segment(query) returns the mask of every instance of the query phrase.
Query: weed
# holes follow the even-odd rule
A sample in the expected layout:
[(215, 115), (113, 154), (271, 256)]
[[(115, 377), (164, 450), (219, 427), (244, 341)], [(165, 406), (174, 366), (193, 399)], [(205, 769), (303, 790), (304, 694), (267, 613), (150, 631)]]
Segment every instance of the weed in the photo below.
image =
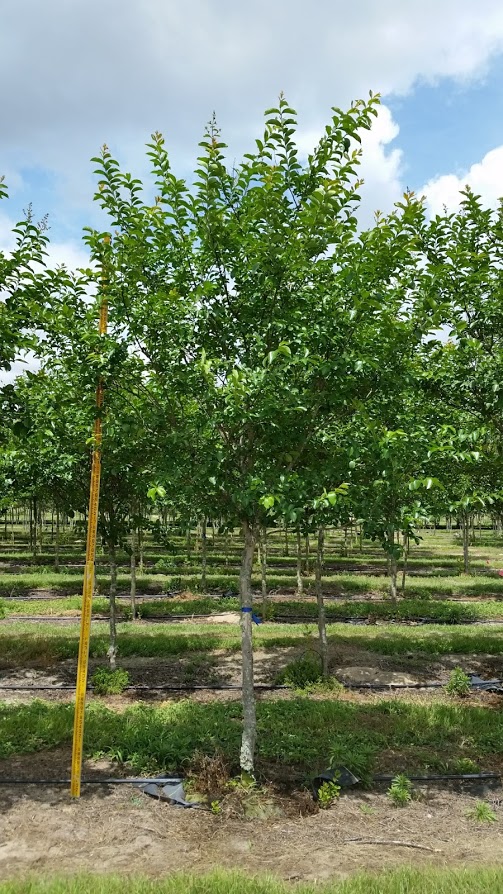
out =
[(393, 779), (390, 787), (387, 793), (388, 797), (396, 807), (405, 807), (412, 799), (412, 795), (413, 789), (411, 781), (403, 774), (399, 774)]
[(210, 804), (210, 808), (211, 812), (215, 815), (220, 815), (222, 812), (222, 808), (218, 800), (213, 800)]
[(449, 680), (445, 687), (446, 692), (451, 696), (462, 698), (467, 696), (470, 691), (470, 679), (466, 673), (459, 667), (454, 669), (453, 669), (450, 675)]
[(195, 752), (190, 763), (190, 774), (198, 791), (212, 802), (218, 802), (218, 800), (225, 792), (228, 786), (230, 773), (228, 763), (222, 752), (218, 750), (213, 756), (206, 755), (200, 751)]
[(363, 804), (359, 806), (359, 808), (362, 814), (366, 816), (373, 816), (377, 813), (376, 812), (375, 808), (365, 804)]
[(321, 809), (327, 809), (332, 806), (335, 801), (340, 797), (341, 787), (332, 781), (325, 781), (320, 787), (317, 792), (319, 805)]
[(491, 806), (484, 801), (480, 801), (471, 809), (466, 812), (467, 817), (482, 823), (490, 823), (498, 821), (496, 813), (492, 810)]
[(96, 694), (102, 695), (121, 694), (129, 684), (129, 673), (123, 669), (112, 670), (105, 667), (101, 667), (96, 670), (91, 678), (91, 683)]
[(322, 673), (320, 663), (320, 659), (306, 655), (293, 661), (284, 668), (277, 677), (277, 683), (280, 685), (286, 685), (299, 690), (304, 690), (307, 686), (320, 683), (322, 679)]

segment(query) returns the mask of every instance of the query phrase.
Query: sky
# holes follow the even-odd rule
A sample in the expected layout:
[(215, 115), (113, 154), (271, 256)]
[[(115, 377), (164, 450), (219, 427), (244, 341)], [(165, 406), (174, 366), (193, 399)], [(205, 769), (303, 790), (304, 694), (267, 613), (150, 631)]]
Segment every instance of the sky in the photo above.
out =
[(363, 147), (364, 213), (370, 221), (375, 210), (388, 211), (408, 187), (426, 196), (431, 213), (456, 206), (461, 188), (468, 182), (490, 204), (495, 204), (503, 189), (503, 0), (268, 0), (43, 0), (2, 0), (0, 35), (0, 80), (2, 87), (0, 170), (9, 185), (9, 199), (0, 204), (0, 250), (12, 245), (11, 227), (31, 202), (37, 218), (49, 213), (52, 261), (76, 267), (87, 261), (81, 235), (83, 226), (106, 226), (92, 200), (94, 185), (92, 158), (106, 142), (124, 167), (139, 177), (149, 176), (144, 146), (153, 130), (163, 131), (177, 175), (190, 177), (204, 126), (214, 110), (229, 148), (230, 163), (252, 148), (262, 129), (262, 115), (282, 90), (299, 114), (299, 145), (308, 152), (330, 117), (331, 106), (344, 106), (371, 91), (382, 93), (382, 110)]

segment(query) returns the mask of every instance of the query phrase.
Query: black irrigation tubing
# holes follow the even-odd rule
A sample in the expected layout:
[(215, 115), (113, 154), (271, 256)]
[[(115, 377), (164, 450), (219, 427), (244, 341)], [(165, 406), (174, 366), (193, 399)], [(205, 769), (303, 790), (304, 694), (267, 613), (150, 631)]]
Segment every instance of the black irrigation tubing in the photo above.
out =
[[(438, 682), (399, 683), (363, 683), (343, 683), (344, 688), (351, 690), (368, 690), (378, 691), (411, 689), (444, 688), (445, 684)], [(480, 683), (470, 683), (470, 689), (480, 689), (487, 692), (487, 685), (495, 686), (503, 684), (503, 680), (499, 679), (488, 681), (484, 681)]]
[[(501, 780), (501, 773), (493, 772), (482, 772), (470, 774), (449, 774), (413, 775), (407, 777), (412, 781), (418, 783), (442, 781), (461, 782), (480, 782)], [(139, 785), (176, 783), (182, 781), (181, 777), (129, 778), (112, 777), (101, 779), (85, 779), (81, 780), (81, 785), (107, 785), (128, 784)], [(57, 786), (70, 785), (70, 779), (18, 779), (0, 778), (0, 785), (24, 785)], [(388, 783), (394, 780), (396, 776), (388, 775), (377, 775), (372, 778), (372, 783)]]
[[(133, 777), (129, 778), (111, 777), (110, 778), (81, 780), (81, 785), (90, 785), (94, 784), (99, 785), (130, 784), (161, 784), (178, 783), (182, 781), (181, 777), (157, 777), (153, 778)], [(70, 785), (71, 779), (28, 779), (5, 779), (1, 778), (0, 783), (2, 785)]]
[[(197, 684), (176, 686), (159, 684), (150, 686), (140, 684), (136, 685), (126, 686), (123, 691), (145, 692), (156, 691), (184, 692), (201, 691), (241, 691), (243, 686), (236, 684), (225, 684), (203, 685)], [(29, 691), (33, 690), (56, 691), (75, 691), (75, 685), (25, 685), (16, 684), (14, 685), (0, 685), (0, 691)], [(288, 690), (291, 688), (286, 685), (264, 684), (254, 684), (254, 690), (265, 691)], [(86, 691), (91, 692), (95, 691), (93, 687), (88, 687)]]
[[(419, 618), (411, 618), (383, 617), (371, 622), (368, 616), (352, 617), (332, 617), (328, 615), (326, 619), (328, 624), (346, 624), (376, 626), (386, 624), (423, 626), (428, 625), (459, 626), (468, 625), (473, 626), (484, 625), (488, 626), (503, 624), (503, 618), (477, 619), (440, 619), (423, 617)], [(144, 623), (177, 623), (186, 621), (203, 620), (217, 617), (219, 613), (194, 614), (178, 615), (155, 615), (136, 618)], [(80, 622), (80, 616), (30, 616), (19, 613), (6, 616), (3, 620), (10, 622), (21, 621), (36, 623), (48, 623), (57, 622), (75, 624)], [(317, 624), (317, 616), (278, 615), (273, 618), (266, 619), (266, 623), (306, 623)], [(110, 617), (101, 615), (92, 616), (92, 622), (107, 622)], [(123, 619), (118, 616), (117, 623), (129, 623), (131, 619)], [(232, 609), (237, 613), (239, 609)]]
[[(198, 684), (174, 686), (161, 684), (157, 685), (148, 685), (141, 684), (126, 686), (123, 691), (145, 692), (156, 691), (184, 692), (203, 691), (241, 691), (242, 686), (238, 684), (224, 684), (202, 685)], [(337, 680), (346, 690), (365, 690), (378, 691), (420, 689), (434, 689), (445, 688), (445, 684), (438, 682), (398, 683), (347, 683)], [(57, 685), (25, 685), (15, 684), (0, 686), (0, 691), (29, 691), (33, 690), (56, 691), (74, 691), (76, 686), (67, 684)], [(253, 689), (261, 691), (274, 691), (287, 690), (292, 691), (292, 687), (286, 685), (270, 684), (255, 684)], [(480, 689), (486, 692), (488, 684), (495, 686), (503, 684), (503, 678), (470, 684), (470, 689)], [(88, 687), (87, 692), (94, 692), (94, 687)]]
[[(470, 774), (444, 774), (422, 775), (415, 775), (406, 777), (415, 782), (444, 781), (480, 781), (501, 779), (502, 774), (497, 772), (482, 772)], [(373, 783), (385, 782), (386, 783), (391, 782), (397, 777), (390, 775), (378, 775), (373, 777)]]

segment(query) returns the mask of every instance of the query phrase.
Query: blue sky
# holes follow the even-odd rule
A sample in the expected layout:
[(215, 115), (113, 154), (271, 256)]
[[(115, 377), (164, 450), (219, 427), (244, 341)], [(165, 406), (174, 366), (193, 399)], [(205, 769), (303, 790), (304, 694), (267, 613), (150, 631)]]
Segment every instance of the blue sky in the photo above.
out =
[(388, 210), (407, 186), (425, 193), (432, 211), (454, 203), (466, 180), (491, 204), (503, 193), (503, 5), (501, 0), (358, 0), (250, 0), (242, 5), (226, 0), (88, 0), (3, 0), (0, 36), (0, 79), (8, 86), (3, 95), (0, 173), (5, 173), (12, 197), (0, 206), (0, 248), (9, 246), (9, 229), (30, 201), (38, 217), (49, 211), (53, 259), (74, 265), (86, 257), (80, 239), (83, 224), (99, 225), (100, 217), (92, 202), (93, 184), (91, 158), (106, 141), (124, 165), (139, 177), (147, 174), (143, 145), (153, 130), (163, 130), (178, 174), (189, 175), (203, 126), (215, 109), (230, 147), (230, 161), (248, 149), (261, 130), (262, 111), (273, 104), (281, 89), (299, 112), (299, 144), (307, 151), (325, 126), (332, 105), (344, 106), (371, 90), (383, 92), (383, 111), (371, 135), (365, 140), (362, 170), (365, 180), (363, 218), (370, 221), (374, 209)]
[(450, 78), (443, 78), (431, 85), (419, 83), (404, 97), (389, 96), (385, 100), (401, 130), (394, 144), (403, 151), (404, 177), (411, 189), (418, 189), (429, 180), (448, 173), (463, 174), (491, 150), (503, 143), (503, 55), (499, 55), (491, 61), (487, 71), (473, 81), (463, 82)]

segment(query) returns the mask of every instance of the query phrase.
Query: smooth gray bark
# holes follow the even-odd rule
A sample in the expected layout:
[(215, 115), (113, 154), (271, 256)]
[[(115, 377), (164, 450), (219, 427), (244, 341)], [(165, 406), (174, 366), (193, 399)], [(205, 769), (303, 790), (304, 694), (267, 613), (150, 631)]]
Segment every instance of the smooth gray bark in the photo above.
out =
[(317, 601), (318, 613), (318, 625), (321, 659), (322, 657), (322, 670), (323, 678), (327, 678), (329, 673), (328, 664), (328, 645), (326, 629), (326, 622), (325, 609), (322, 588), (322, 576), (324, 556), (324, 526), (319, 526), (318, 530), (317, 547), (315, 569), (315, 589)]
[(252, 622), (252, 600), (251, 581), (255, 543), (254, 531), (246, 519), (242, 525), (244, 540), (244, 545), (241, 563), (240, 576), (241, 628), (242, 662), (242, 691), (243, 725), (242, 739), (240, 755), (240, 767), (243, 772), (253, 776), (254, 768), (256, 733), (256, 710), (254, 681)]
[(301, 596), (303, 593), (302, 560), (302, 548), (301, 535), (300, 528), (297, 528), (296, 535), (297, 569), (296, 567), (297, 581), (297, 595)]
[(205, 593), (207, 588), (207, 521), (205, 516), (201, 523), (201, 584), (202, 592)]
[(132, 620), (136, 621), (136, 595), (137, 589), (136, 566), (137, 537), (135, 528), (133, 526), (131, 533), (131, 548), (130, 571), (130, 603), (132, 615)]
[(110, 582), (109, 601), (109, 648), (107, 654), (110, 664), (111, 669), (115, 670), (116, 666), (117, 646), (116, 617), (117, 574), (117, 565), (115, 543), (109, 547)]

